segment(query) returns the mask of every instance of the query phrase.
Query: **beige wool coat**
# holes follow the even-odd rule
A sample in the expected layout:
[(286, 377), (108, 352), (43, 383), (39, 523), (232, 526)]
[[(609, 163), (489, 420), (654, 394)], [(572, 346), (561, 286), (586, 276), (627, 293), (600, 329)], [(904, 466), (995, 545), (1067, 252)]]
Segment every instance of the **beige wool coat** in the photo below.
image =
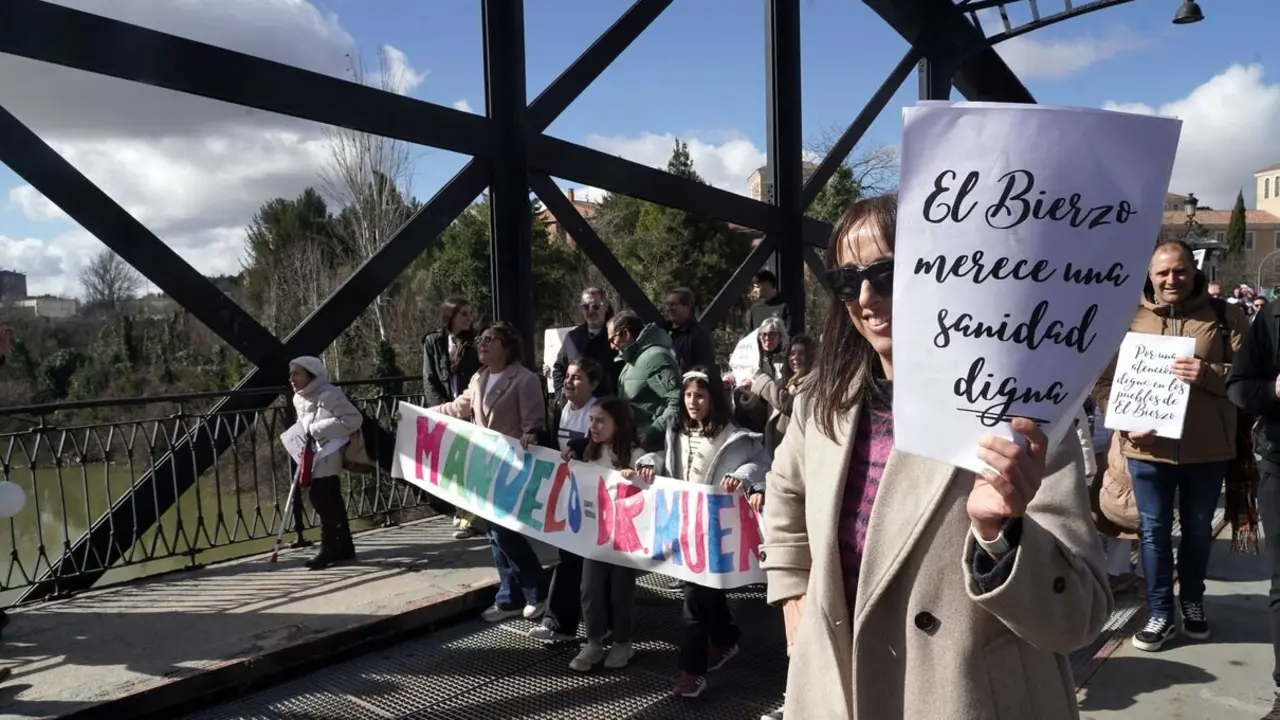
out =
[(776, 604), (801, 595), (807, 596), (790, 656), (785, 716), (810, 720), (1065, 720), (1079, 717), (1068, 654), (1094, 640), (1110, 616), (1112, 600), (1102, 563), (1101, 548), (1091, 518), (1080, 445), (1069, 438), (1051, 453), (1046, 476), (1024, 519), (1011, 573), (1000, 587), (983, 595), (972, 577), (970, 560), (974, 547), (966, 505), (974, 475), (953, 466), (894, 451), (886, 464), (870, 521), (854, 607), (845, 598), (836, 532), (858, 410), (838, 426), (835, 440), (820, 433), (801, 394), (767, 480), (761, 564), (767, 572), (769, 601)]

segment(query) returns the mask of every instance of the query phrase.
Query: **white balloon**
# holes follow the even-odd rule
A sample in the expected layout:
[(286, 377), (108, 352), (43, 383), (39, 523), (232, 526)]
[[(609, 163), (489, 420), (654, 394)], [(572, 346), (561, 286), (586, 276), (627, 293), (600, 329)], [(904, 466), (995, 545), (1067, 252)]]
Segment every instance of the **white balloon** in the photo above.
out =
[(25, 507), (26, 497), (23, 489), (11, 481), (0, 481), (0, 519), (14, 517)]

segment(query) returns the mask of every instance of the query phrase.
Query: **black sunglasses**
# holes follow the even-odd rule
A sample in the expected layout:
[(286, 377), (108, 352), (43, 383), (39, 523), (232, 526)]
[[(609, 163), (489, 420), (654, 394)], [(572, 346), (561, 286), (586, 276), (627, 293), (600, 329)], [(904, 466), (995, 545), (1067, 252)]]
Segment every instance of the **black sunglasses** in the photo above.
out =
[(856, 302), (861, 294), (862, 283), (866, 281), (874, 292), (884, 297), (892, 297), (894, 266), (892, 259), (885, 259), (873, 263), (865, 267), (843, 266), (826, 271), (826, 282), (841, 302)]

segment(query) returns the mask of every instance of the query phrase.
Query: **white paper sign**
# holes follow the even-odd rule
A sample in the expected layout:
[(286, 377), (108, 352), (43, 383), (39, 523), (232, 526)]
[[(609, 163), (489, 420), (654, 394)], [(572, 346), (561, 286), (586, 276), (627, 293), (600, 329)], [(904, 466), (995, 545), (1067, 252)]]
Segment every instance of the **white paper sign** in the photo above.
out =
[(1193, 255), (1197, 268), (1203, 271), (1204, 267), (1204, 262), (1207, 252), (1204, 248), (1199, 250), (1194, 250)]
[[(289, 456), (297, 463), (301, 461), (302, 453), (306, 446), (306, 439), (307, 435), (301, 423), (296, 423), (280, 435), (281, 442)], [(349, 436), (336, 440), (319, 445), (314, 459), (319, 459), (327, 456), (346, 446), (350, 440)]]
[[(543, 364), (548, 367), (553, 367), (558, 356), (566, 336), (574, 328), (553, 328), (544, 330)], [(555, 390), (552, 376), (549, 372), (546, 379), (549, 394)]]
[(758, 330), (754, 330), (738, 342), (730, 357), (729, 362), (730, 371), (734, 375), (735, 385), (739, 385), (743, 382), (751, 380), (759, 370), (760, 364), (760, 357), (758, 341)]
[(1190, 385), (1172, 375), (1171, 365), (1176, 358), (1195, 356), (1195, 339), (1190, 337), (1156, 335), (1130, 332), (1124, 337), (1118, 356), (1104, 426), (1110, 430), (1135, 431), (1154, 430), (1159, 437), (1180, 439), (1190, 395)]
[(1070, 431), (1073, 412), (1116, 351), (1136, 309), (1153, 245), (1160, 231), (1163, 207), (1181, 126), (1178, 120), (1109, 111), (991, 103), (959, 103), (906, 108), (896, 240), (893, 325), (895, 445), (900, 450), (980, 472), (986, 466), (975, 456), (980, 437), (989, 434), (1014, 437), (1007, 421), (1020, 415), (1038, 422), (1055, 446)]

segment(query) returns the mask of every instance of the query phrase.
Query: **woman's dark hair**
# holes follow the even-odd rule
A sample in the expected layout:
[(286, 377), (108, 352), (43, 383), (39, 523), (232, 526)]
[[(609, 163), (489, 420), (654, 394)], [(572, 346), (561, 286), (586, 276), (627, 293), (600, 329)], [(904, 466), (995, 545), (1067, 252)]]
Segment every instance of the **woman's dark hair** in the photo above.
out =
[(692, 433), (696, 432), (706, 437), (715, 437), (731, 423), (732, 413), (729, 400), (720, 378), (704, 366), (698, 366), (685, 373), (681, 388), (681, 397), (690, 384), (695, 384), (708, 393), (710, 400), (710, 410), (706, 419), (700, 425), (694, 425), (682, 398), (681, 409), (676, 418), (676, 431)]
[[(614, 395), (598, 400), (595, 406), (610, 416), (615, 426), (615, 433), (610, 445), (614, 458), (615, 469), (630, 469), (633, 451), (639, 444), (638, 430), (630, 404)], [(589, 442), (583, 454), (583, 459), (588, 462), (600, 459), (603, 448), (593, 442)]]
[(447, 298), (441, 303), (440, 314), (441, 331), (447, 336), (452, 334), (453, 324), (457, 316), (463, 308), (471, 307), (471, 303), (467, 299), (457, 296), (452, 296)]
[(523, 359), (523, 346), (522, 339), (518, 330), (513, 324), (507, 321), (496, 321), (485, 330), (501, 341), (506, 351), (506, 359), (509, 364), (521, 363)]
[(602, 386), (604, 375), (602, 366), (596, 360), (586, 357), (582, 357), (568, 363), (566, 370), (570, 367), (576, 366), (586, 377), (591, 382), (596, 386), (596, 391), (599, 391)]
[[(823, 328), (823, 341), (819, 347), (813, 371), (815, 376), (810, 385), (809, 396), (812, 400), (813, 414), (820, 432), (834, 439), (838, 418), (851, 412), (854, 406), (875, 399), (877, 395), (874, 380), (883, 377), (883, 368), (873, 347), (853, 326), (844, 303), (833, 292), (829, 297)], [(837, 268), (840, 245), (849, 232), (867, 222), (876, 233), (883, 247), (890, 252), (894, 250), (898, 197), (892, 193), (857, 201), (846, 208), (833, 230), (826, 253), (826, 268)]]
[(638, 340), (639, 337), (645, 326), (644, 321), (633, 311), (625, 310), (616, 314), (608, 321), (608, 325), (612, 328), (615, 334), (622, 331), (626, 331), (631, 335), (633, 340)]
[[(794, 348), (801, 347), (805, 349), (806, 362), (808, 366), (807, 371), (812, 369), (816, 361), (815, 352), (817, 348), (817, 344), (813, 338), (807, 335), (802, 334), (791, 338), (786, 350), (786, 357), (789, 359)], [(788, 361), (787, 370), (788, 378), (792, 372)]]

